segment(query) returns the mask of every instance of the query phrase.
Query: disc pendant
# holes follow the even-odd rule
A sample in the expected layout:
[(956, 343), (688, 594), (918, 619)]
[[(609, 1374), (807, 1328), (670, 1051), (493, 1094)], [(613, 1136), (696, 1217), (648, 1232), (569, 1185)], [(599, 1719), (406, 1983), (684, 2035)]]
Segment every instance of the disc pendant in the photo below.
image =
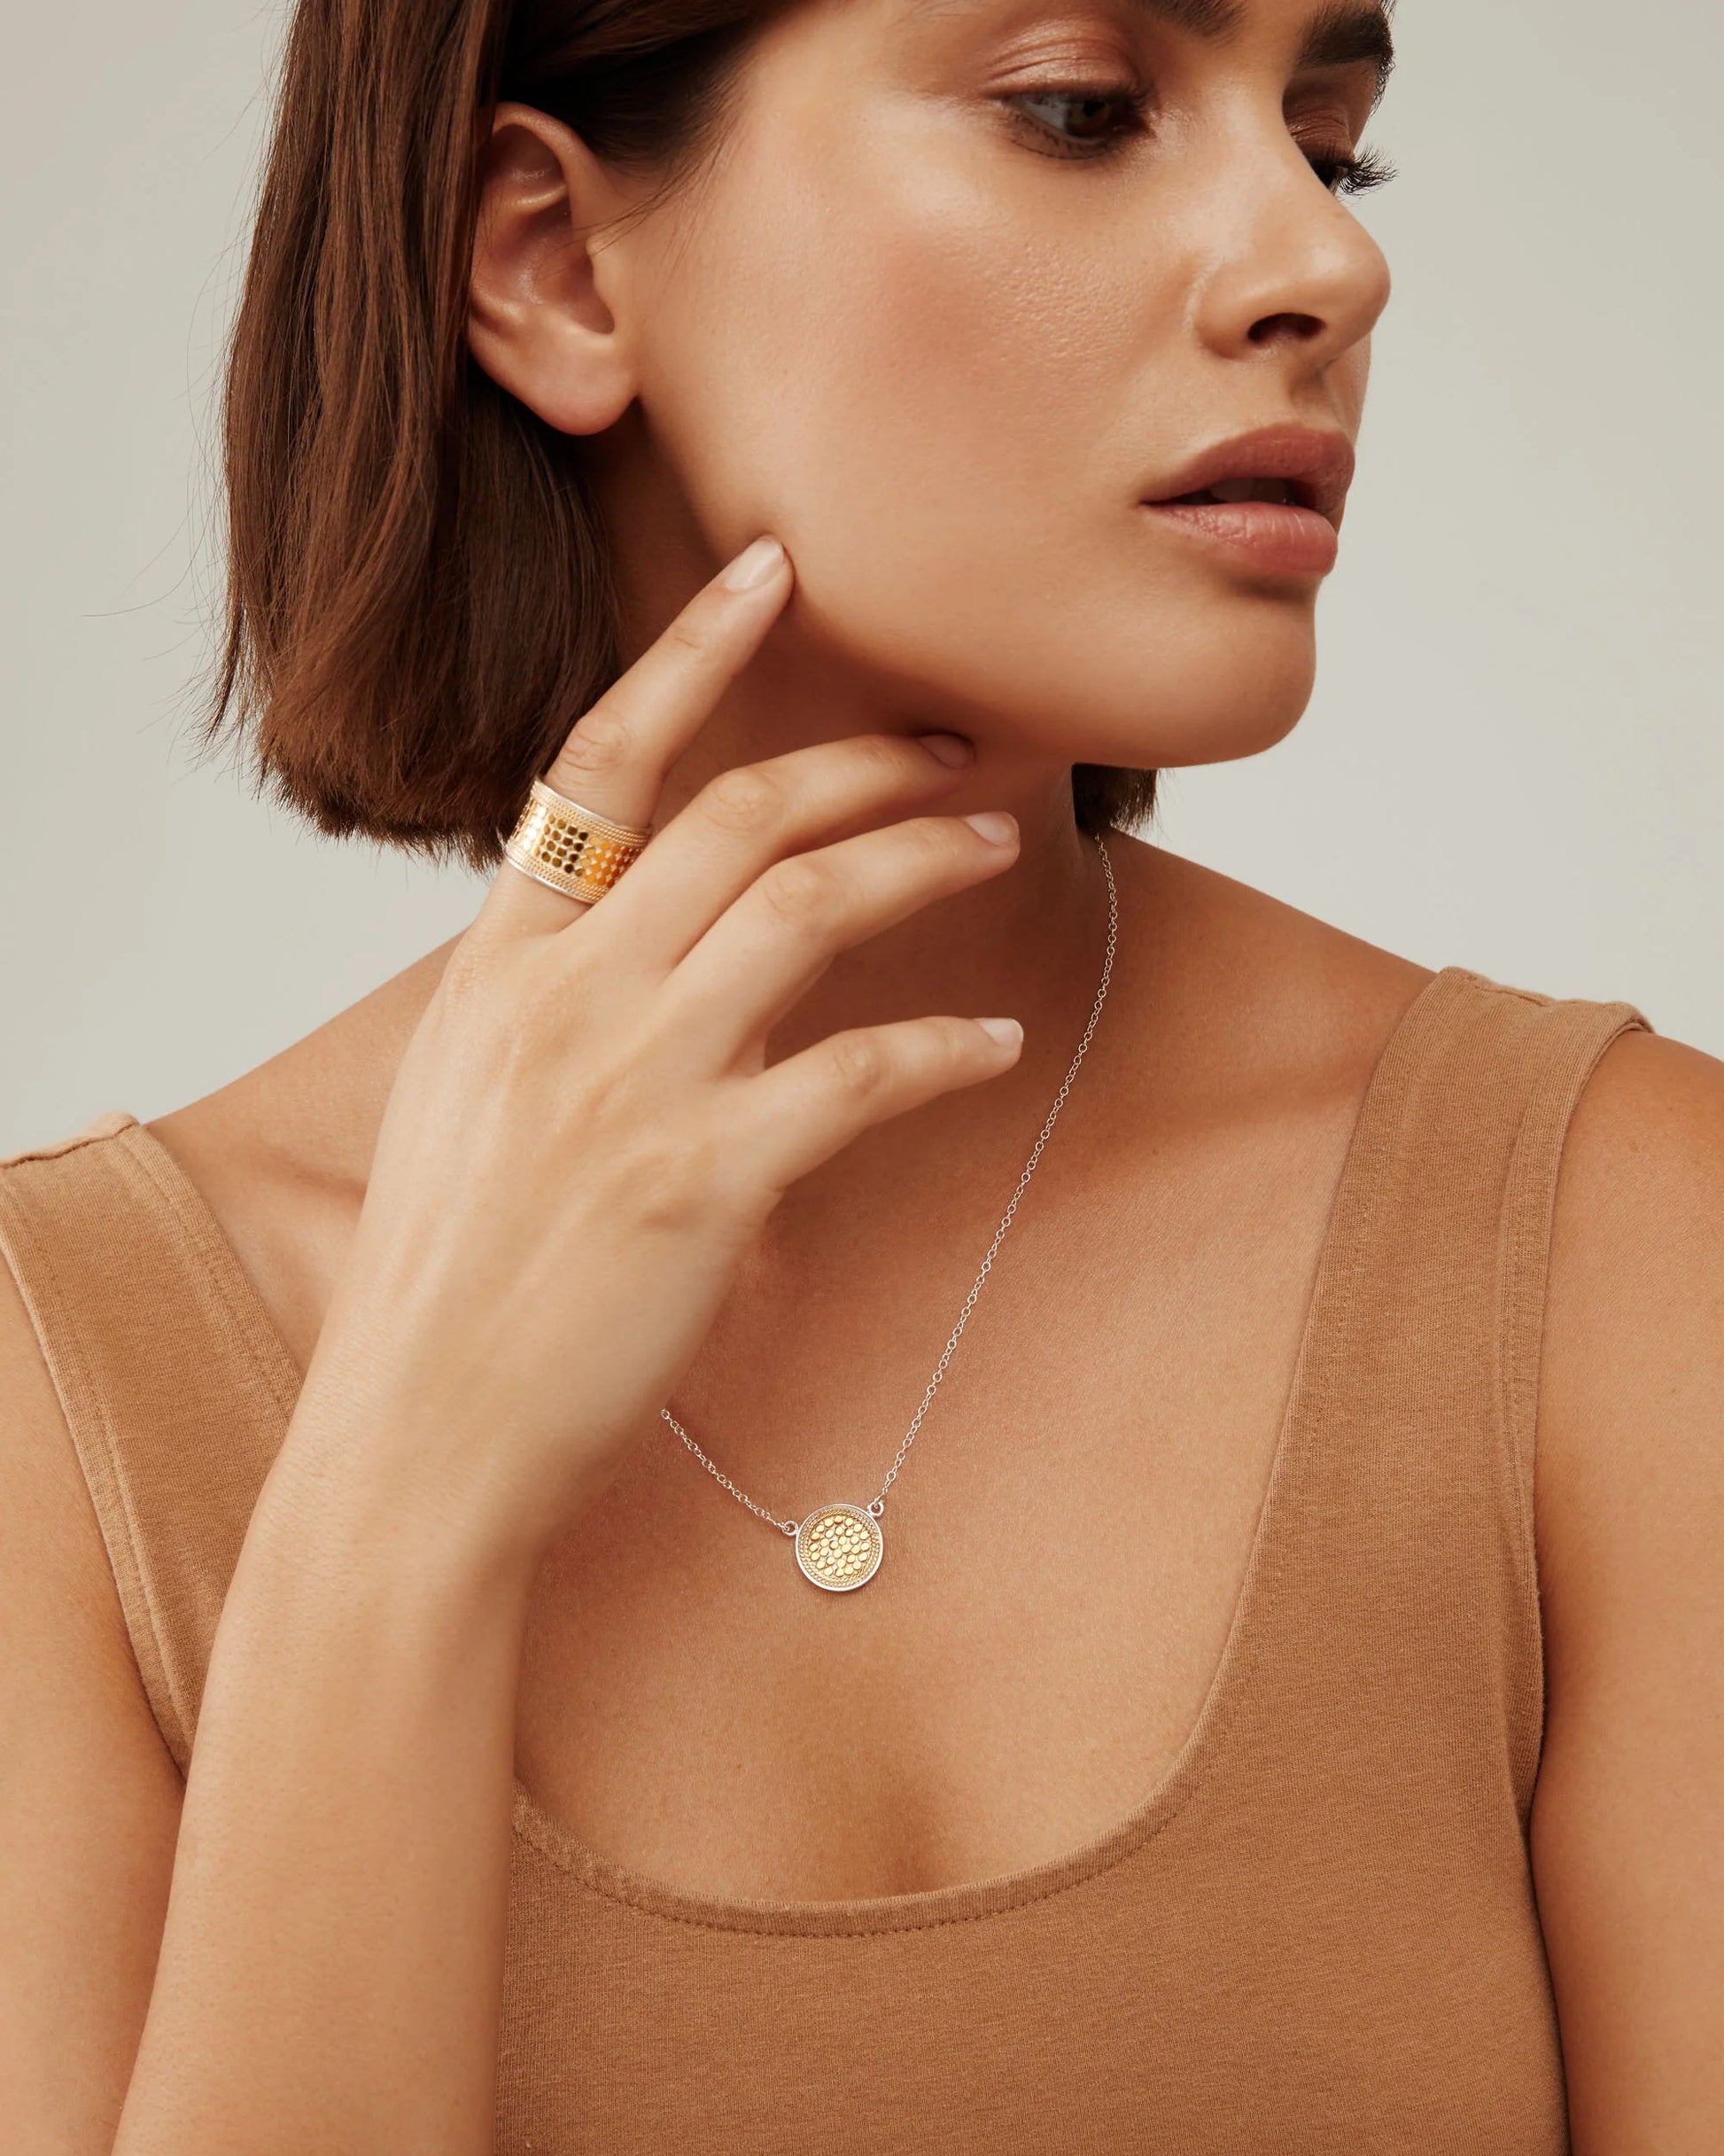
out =
[(848, 1591), (863, 1585), (878, 1569), (883, 1553), (883, 1537), (877, 1519), (866, 1508), (840, 1501), (818, 1507), (802, 1522), (796, 1538), (796, 1553), (800, 1569), (815, 1585), (833, 1591)]

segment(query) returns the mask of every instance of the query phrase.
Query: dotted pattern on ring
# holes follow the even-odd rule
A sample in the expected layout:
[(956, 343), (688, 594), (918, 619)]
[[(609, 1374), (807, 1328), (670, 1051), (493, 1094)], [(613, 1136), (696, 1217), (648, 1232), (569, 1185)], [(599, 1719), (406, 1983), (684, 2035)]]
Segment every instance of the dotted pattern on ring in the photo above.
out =
[(600, 884), (610, 883), (635, 859), (641, 848), (634, 843), (620, 843), (568, 821), (544, 804), (534, 801), (528, 806), (515, 835), (515, 844), (542, 864), (563, 875)]

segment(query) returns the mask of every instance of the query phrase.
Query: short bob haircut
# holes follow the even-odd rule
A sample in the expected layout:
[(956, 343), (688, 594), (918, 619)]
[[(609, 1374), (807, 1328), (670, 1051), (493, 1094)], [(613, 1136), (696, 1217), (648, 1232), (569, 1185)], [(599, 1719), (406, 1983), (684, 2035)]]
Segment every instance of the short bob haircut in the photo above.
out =
[[(661, 175), (654, 201), (691, 175), (720, 137), (741, 62), (762, 27), (793, 0), (298, 0), (286, 43), (277, 112), (225, 376), (222, 422), (227, 552), (224, 632), (205, 719), (209, 740), (231, 731), (248, 743), (260, 784), (325, 829), (490, 866), (534, 775), (547, 768), (571, 726), (622, 673), (610, 551), (578, 439), (551, 429), (469, 359), (463, 333), (487, 107), (509, 98), (551, 113), (617, 168)], [(1154, 806), (1154, 773), (1078, 764), (1072, 772), (1076, 821), (1090, 832), (1141, 822)]]

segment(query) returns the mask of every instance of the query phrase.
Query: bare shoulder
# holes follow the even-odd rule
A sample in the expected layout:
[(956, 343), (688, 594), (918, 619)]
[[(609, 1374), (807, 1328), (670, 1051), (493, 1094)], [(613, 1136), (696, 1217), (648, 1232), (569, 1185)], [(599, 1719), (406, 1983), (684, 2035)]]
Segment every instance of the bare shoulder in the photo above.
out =
[(1619, 1036), (1605, 1052), (1577, 1104), (1565, 1150), (1558, 1200), (1557, 1236), (1565, 1265), (1609, 1256), (1596, 1247), (1602, 1230), (1608, 1246), (1656, 1225), (1668, 1233), (1668, 1208), (1702, 1234), (1690, 1256), (1724, 1252), (1716, 1208), (1724, 1186), (1724, 1062), (1697, 1048), (1657, 1034), (1635, 1030)]
[(377, 1125), (400, 1050), (431, 994), (453, 946), (445, 944), (264, 1063), (201, 1099), (153, 1120), (147, 1127), (190, 1181), (217, 1221), (291, 1354), (302, 1369), (310, 1358), (333, 1280), (362, 1200)]
[(1531, 1826), (1535, 1882), (1562, 2025), (1577, 2148), (1656, 2147), (1674, 2156), (1724, 2145), (1724, 1063), (1681, 1043), (1637, 1031), (1622, 1035), (1606, 1050), (1578, 1104), (1565, 1146), (1553, 1226), (1536, 1452), (1535, 1510), (1547, 1670), (1546, 1737)]
[(1175, 1032), (1191, 1042), (1194, 1052), (1259, 1088), (1294, 1103), (1312, 1087), (1354, 1103), (1399, 1019), (1434, 977), (1433, 969), (1367, 941), (1245, 883), (1147, 842), (1127, 840), (1112, 847), (1126, 898), (1155, 922), (1155, 934), (1137, 938), (1154, 975), (1142, 1000), (1162, 1037)]
[(177, 1833), (181, 1784), (142, 1689), (95, 1514), (51, 1382), (12, 1273), (0, 1262), (0, 1744), (6, 1767), (0, 1778), (0, 2080), (8, 2088), (8, 2123), (23, 2147), (110, 2147), (152, 1981)]
[(1655, 1421), (1663, 1433), (1658, 1455), (1672, 1468), (1682, 1461), (1697, 1475), (1724, 1467), (1719, 1415), (1724, 1405), (1724, 1062), (1683, 1043), (1635, 1030), (1619, 1036), (1605, 1051), (1578, 1102), (1565, 1144), (1553, 1224), (1540, 1416), (1539, 1472), (1547, 1495), (1552, 1567), (1566, 1558), (1571, 1530), (1585, 1524), (1565, 1501), (1580, 1495), (1591, 1476), (1614, 1475), (1628, 1464), (1619, 1450), (1631, 1435)]

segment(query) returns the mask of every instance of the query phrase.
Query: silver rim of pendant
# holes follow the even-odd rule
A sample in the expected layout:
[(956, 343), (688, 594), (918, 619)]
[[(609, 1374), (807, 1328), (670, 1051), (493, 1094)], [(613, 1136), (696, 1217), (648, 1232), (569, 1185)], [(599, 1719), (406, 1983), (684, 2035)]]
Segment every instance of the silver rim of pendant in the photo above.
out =
[(828, 1591), (846, 1592), (865, 1584), (878, 1570), (883, 1553), (883, 1537), (878, 1522), (866, 1507), (836, 1501), (818, 1506), (801, 1523), (795, 1541), (798, 1566), (812, 1583)]

